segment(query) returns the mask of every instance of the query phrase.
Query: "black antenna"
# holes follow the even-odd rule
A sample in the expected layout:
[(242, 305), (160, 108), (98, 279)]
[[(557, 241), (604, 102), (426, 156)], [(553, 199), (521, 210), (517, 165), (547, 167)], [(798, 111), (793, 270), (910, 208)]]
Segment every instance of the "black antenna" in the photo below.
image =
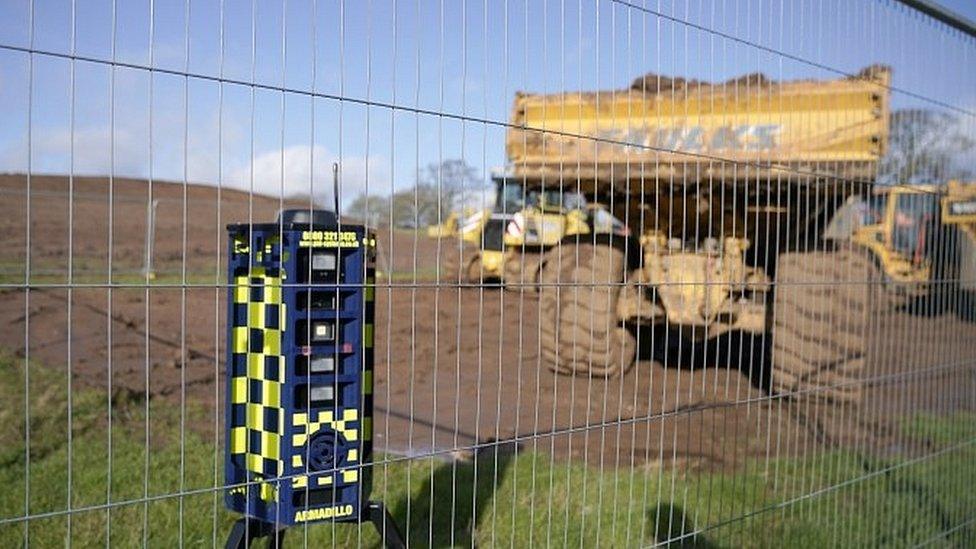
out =
[(339, 207), (340, 203), (339, 196), (339, 163), (334, 161), (333, 166), (333, 180), (334, 202), (334, 210), (337, 216), (339, 215)]

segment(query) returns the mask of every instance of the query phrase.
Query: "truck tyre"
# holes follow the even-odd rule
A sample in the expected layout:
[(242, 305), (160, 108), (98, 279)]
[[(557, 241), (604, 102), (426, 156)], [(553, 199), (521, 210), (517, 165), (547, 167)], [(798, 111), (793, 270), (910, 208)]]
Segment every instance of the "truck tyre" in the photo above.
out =
[(461, 283), (466, 284), (476, 284), (481, 282), (480, 270), (480, 250), (475, 247), (466, 245), (459, 250), (455, 248), (444, 253), (439, 280), (454, 285)]
[(525, 252), (521, 250), (514, 253), (509, 253), (506, 258), (503, 268), (503, 273), (504, 289), (509, 291), (518, 292), (524, 289), (531, 290), (530, 284), (531, 280), (527, 279), (524, 273), (530, 268), (530, 264), (526, 264)]
[(882, 274), (866, 251), (844, 246), (836, 251), (781, 254), (777, 261), (772, 316), (771, 386), (774, 392), (796, 399), (856, 403), (861, 400), (872, 340), (887, 299), (883, 286)]
[(481, 284), (484, 280), (482, 263), (480, 254), (473, 254), (463, 259), (464, 259), (463, 265), (465, 270), (465, 275), (461, 282), (471, 284)]
[(621, 283), (626, 277), (625, 253), (608, 242), (583, 242), (573, 239), (549, 251), (546, 255), (540, 276), (540, 306), (541, 352), (543, 360), (550, 369), (561, 374), (583, 374), (591, 376), (607, 377), (625, 373), (633, 364), (636, 353), (635, 337), (618, 321), (616, 312)]
[(534, 251), (520, 250), (516, 253), (512, 253), (506, 259), (504, 266), (504, 286), (506, 290), (531, 294), (538, 294), (538, 284), (540, 280), (540, 271), (543, 258), (541, 254)]

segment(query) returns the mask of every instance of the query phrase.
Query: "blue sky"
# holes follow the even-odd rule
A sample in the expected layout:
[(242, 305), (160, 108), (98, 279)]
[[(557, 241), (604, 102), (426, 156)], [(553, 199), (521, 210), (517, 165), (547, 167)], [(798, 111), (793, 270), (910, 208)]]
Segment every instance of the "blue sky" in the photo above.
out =
[[(269, 193), (324, 195), (330, 184), (332, 161), (342, 161), (346, 200), (365, 189), (381, 193), (411, 185), (418, 165), (461, 156), (484, 173), (504, 163), (504, 129), (482, 121), (506, 122), (515, 92), (621, 88), (646, 71), (717, 80), (759, 70), (774, 78), (836, 78), (828, 68), (851, 73), (873, 62), (887, 63), (894, 71), (895, 107), (955, 108), (971, 129), (976, 108), (976, 42), (888, 0), (493, 0), (461, 1), (395, 0), (179, 1), (117, 0), (113, 21), (113, 0), (33, 0), (33, 33), (29, 32), (27, 0), (0, 1), (0, 44), (130, 64), (113, 70), (105, 63), (78, 61), (73, 64), (63, 58), (0, 48), (0, 172), (24, 172), (29, 164), (36, 173), (106, 174), (212, 183)], [(976, 8), (969, 1), (946, 1), (945, 6), (976, 19)], [(283, 92), (212, 80), (218, 78), (293, 90)], [(144, 70), (148, 66), (202, 76), (189, 78)], [(28, 68), (34, 73), (28, 120)]]

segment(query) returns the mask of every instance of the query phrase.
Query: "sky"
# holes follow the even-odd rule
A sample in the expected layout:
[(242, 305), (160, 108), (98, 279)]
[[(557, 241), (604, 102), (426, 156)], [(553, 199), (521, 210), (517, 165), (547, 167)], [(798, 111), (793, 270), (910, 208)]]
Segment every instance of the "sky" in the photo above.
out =
[[(330, 201), (332, 162), (341, 162), (343, 202), (362, 192), (384, 194), (413, 185), (418, 168), (444, 159), (463, 158), (487, 180), (492, 169), (504, 165), (504, 129), (516, 91), (621, 89), (645, 72), (721, 81), (744, 73), (763, 72), (773, 78), (834, 78), (877, 62), (893, 66), (892, 108), (918, 107), (952, 111), (973, 129), (976, 110), (976, 41), (889, 0), (441, 0), (125, 0), (4, 0), (0, 12), (0, 172), (103, 174), (213, 184), (281, 196), (312, 194)], [(973, 2), (946, 0), (946, 6), (976, 20)]]

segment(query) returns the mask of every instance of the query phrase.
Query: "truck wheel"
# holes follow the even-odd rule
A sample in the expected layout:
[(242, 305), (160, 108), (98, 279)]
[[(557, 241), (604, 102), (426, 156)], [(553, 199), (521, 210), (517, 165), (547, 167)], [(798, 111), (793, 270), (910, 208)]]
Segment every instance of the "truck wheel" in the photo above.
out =
[(886, 301), (882, 275), (866, 251), (846, 247), (832, 252), (787, 253), (777, 259), (772, 325), (771, 384), (774, 392), (789, 395), (794, 398), (856, 403), (860, 401), (871, 342)]
[(550, 369), (560, 374), (582, 374), (605, 377), (625, 373), (633, 364), (636, 352), (636, 339), (617, 319), (617, 303), (626, 268), (624, 252), (606, 243), (591, 243), (575, 241), (558, 246), (547, 253), (540, 276), (541, 356)]
[(439, 280), (445, 282), (452, 284), (464, 283), (465, 284), (475, 284), (481, 282), (480, 254), (477, 248), (470, 246), (466, 246), (458, 250), (454, 249), (444, 254)]
[(522, 286), (528, 283), (523, 274), (523, 263), (525, 260), (524, 253), (510, 253), (506, 258), (503, 269), (504, 289), (517, 292), (524, 287)]
[(976, 322), (976, 291), (968, 290), (959, 290), (955, 303), (955, 307), (957, 315), (961, 320), (969, 322)]
[(521, 251), (508, 256), (504, 265), (504, 277), (505, 289), (517, 292), (522, 291), (527, 294), (533, 294), (538, 293), (539, 271), (541, 267), (542, 255), (533, 251)]
[(465, 266), (465, 276), (462, 282), (470, 284), (480, 284), (484, 281), (483, 272), (483, 267), (481, 263), (480, 255), (475, 254), (469, 257), (465, 258), (465, 262), (461, 264)]

